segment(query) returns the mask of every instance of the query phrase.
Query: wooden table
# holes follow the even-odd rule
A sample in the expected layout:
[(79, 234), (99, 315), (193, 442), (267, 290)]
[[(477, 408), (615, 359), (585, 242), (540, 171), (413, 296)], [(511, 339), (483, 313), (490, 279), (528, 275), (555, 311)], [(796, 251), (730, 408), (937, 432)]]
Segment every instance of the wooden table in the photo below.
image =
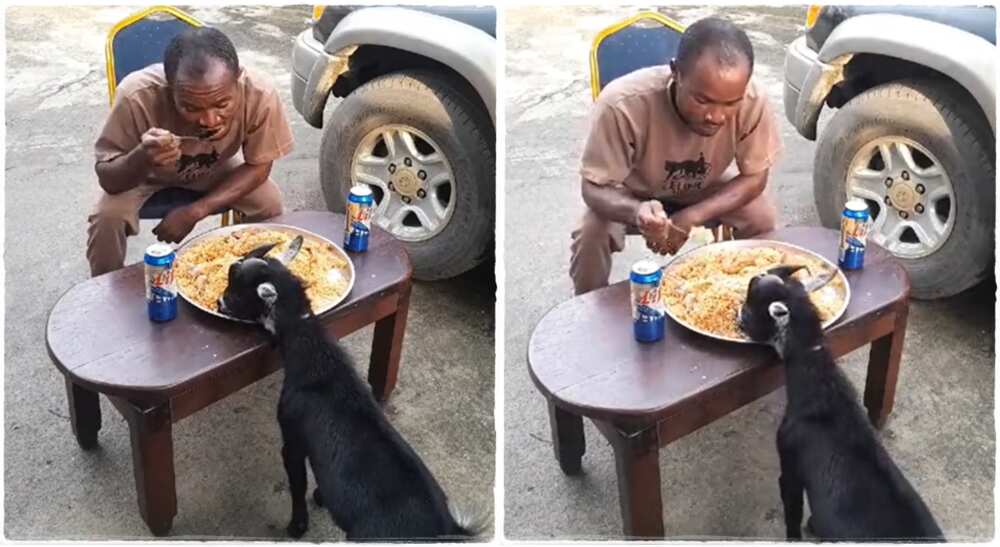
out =
[[(167, 534), (177, 511), (172, 439), (172, 424), (276, 371), (281, 366), (262, 329), (208, 315), (181, 300), (176, 320), (160, 324), (148, 320), (144, 296), (144, 266), (140, 263), (82, 282), (66, 292), (50, 312), (45, 338), (51, 359), (65, 377), (72, 428), (80, 446), (86, 450), (96, 447), (101, 418), (98, 394), (105, 394), (128, 421), (131, 437), (134, 472), (140, 513), (154, 535)], [(373, 226), (368, 253), (350, 254), (357, 272), (353, 291), (341, 305), (321, 317), (328, 330), (339, 338), (375, 322), (368, 379), (378, 400), (388, 399), (396, 383), (411, 288), (411, 264), (403, 247), (385, 231)], [(339, 243), (343, 238), (344, 216), (325, 212), (294, 212), (273, 219), (277, 222), (306, 229)]]
[[(628, 280), (575, 298), (556, 306), (538, 324), (529, 343), (528, 358), (531, 377), (547, 400), (555, 455), (565, 474), (579, 474), (585, 447), (582, 417), (589, 417), (611, 444), (615, 455), (624, 535), (632, 537), (662, 537), (664, 533), (660, 481), (659, 448), (783, 386), (785, 375), (775, 352), (768, 347), (721, 342), (694, 333), (668, 318), (664, 340), (653, 344), (641, 344), (633, 340)], [(870, 244), (863, 270), (846, 272), (853, 296), (843, 317), (827, 331), (827, 344), (837, 357), (871, 343), (864, 399), (871, 420), (880, 428), (891, 411), (907, 322), (909, 283), (905, 270), (885, 250)], [(828, 229), (799, 227), (779, 230), (762, 237), (799, 245), (836, 262), (839, 233)]]

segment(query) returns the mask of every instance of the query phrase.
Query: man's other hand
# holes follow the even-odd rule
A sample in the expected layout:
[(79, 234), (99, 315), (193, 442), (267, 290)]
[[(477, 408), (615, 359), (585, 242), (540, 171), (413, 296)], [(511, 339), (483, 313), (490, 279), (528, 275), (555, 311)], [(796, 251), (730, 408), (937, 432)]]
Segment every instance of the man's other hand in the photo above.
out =
[(662, 203), (656, 200), (641, 202), (637, 210), (636, 217), (636, 225), (640, 233), (644, 237), (647, 247), (652, 251), (662, 255), (668, 252), (667, 241), (669, 220), (664, 210)]
[(153, 230), (158, 240), (170, 243), (178, 243), (185, 238), (202, 218), (192, 206), (185, 206), (176, 208), (170, 211)]

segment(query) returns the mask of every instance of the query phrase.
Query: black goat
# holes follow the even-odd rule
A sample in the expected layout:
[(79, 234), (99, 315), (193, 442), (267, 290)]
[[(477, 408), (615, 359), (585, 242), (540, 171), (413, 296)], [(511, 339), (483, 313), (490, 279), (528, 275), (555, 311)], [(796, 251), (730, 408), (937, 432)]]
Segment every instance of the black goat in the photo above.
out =
[(230, 267), (228, 285), (219, 303), (220, 312), (238, 318), (260, 322), (272, 335), (283, 359), (285, 375), (277, 413), (283, 441), (282, 455), (292, 495), (292, 518), (286, 530), (291, 537), (300, 538), (308, 528), (306, 459), (311, 464), (318, 485), (313, 497), (318, 504), (327, 508), (335, 524), (346, 532), (348, 540), (373, 539), (460, 539), (475, 536), (470, 524), (460, 524), (451, 513), (445, 493), (414, 451), (385, 418), (366, 385), (358, 377), (347, 353), (327, 336), (313, 313), (300, 281), (286, 267), (302, 245), (298, 238), (279, 259), (264, 256), (274, 245), (258, 247)]
[(812, 533), (822, 539), (887, 540), (944, 540), (942, 532), (926, 505), (894, 463), (878, 439), (866, 415), (858, 403), (856, 393), (824, 344), (821, 321), (807, 294), (829, 281), (828, 277), (803, 284), (790, 276), (801, 267), (784, 265), (753, 278), (749, 284), (746, 303), (740, 311), (740, 326), (752, 340), (770, 343), (784, 359), (788, 403), (777, 436), (781, 473), (779, 481), (788, 538), (802, 538), (803, 490), (807, 494), (812, 513), (808, 525)]

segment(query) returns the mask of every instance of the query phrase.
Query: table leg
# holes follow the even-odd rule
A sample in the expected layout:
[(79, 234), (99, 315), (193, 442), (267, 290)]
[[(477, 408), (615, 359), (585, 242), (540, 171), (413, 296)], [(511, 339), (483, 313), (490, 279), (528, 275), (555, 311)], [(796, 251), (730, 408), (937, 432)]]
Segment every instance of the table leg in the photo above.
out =
[(883, 426), (892, 410), (907, 323), (909, 305), (905, 301), (898, 304), (895, 311), (895, 326), (893, 332), (872, 342), (870, 352), (864, 400), (871, 421), (878, 429)]
[(402, 343), (406, 325), (411, 288), (411, 284), (408, 280), (400, 290), (397, 309), (394, 314), (377, 321), (375, 325), (368, 379), (376, 399), (383, 402), (388, 399), (396, 385), (401, 354)]
[(548, 401), (548, 406), (552, 438), (555, 456), (563, 472), (568, 475), (577, 475), (582, 473), (582, 457), (585, 452), (585, 441), (582, 417), (565, 410)]
[(169, 403), (147, 408), (120, 399), (115, 405), (125, 414), (129, 424), (132, 446), (133, 466), (140, 512), (148, 527), (154, 535), (161, 536), (168, 533), (177, 510), (172, 439), (172, 420)]
[(627, 537), (638, 538), (664, 538), (664, 531), (661, 494), (660, 489), (659, 445), (658, 429), (655, 424), (639, 430), (629, 431), (612, 424), (607, 423), (598, 425), (609, 439), (614, 450), (618, 480), (619, 499), (623, 522), (624, 533)]
[(96, 447), (98, 442), (98, 432), (101, 427), (101, 416), (99, 395), (74, 383), (69, 378), (65, 378), (71, 426), (80, 447), (86, 451)]

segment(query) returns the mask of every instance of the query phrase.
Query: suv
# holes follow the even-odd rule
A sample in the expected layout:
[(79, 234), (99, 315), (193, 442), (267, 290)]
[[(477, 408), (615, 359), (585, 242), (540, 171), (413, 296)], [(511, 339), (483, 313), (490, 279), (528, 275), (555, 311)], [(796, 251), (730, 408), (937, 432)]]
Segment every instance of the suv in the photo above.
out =
[[(496, 10), (492, 7), (428, 7), (316, 6), (311, 27), (297, 37), (293, 51), (292, 97), (295, 108), (311, 126), (324, 129), (320, 153), (320, 180), (328, 209), (343, 213), (351, 185), (365, 183), (373, 190), (376, 206), (372, 221), (404, 243), (412, 259), (416, 279), (430, 280), (448, 278), (467, 271), (492, 255), (495, 212), (495, 78)], [(324, 112), (330, 95), (343, 98), (324, 122)]]
[(810, 6), (806, 20), (806, 33), (788, 47), (785, 63), (784, 105), (786, 116), (805, 138), (817, 139), (817, 122), (824, 105), (837, 110), (819, 138), (814, 165), (814, 197), (823, 225), (838, 228), (845, 200), (854, 196), (866, 200), (873, 217), (870, 238), (900, 258), (910, 275), (914, 297), (935, 298), (953, 295), (976, 284), (990, 273), (994, 253), (996, 17), (994, 7), (845, 6)]

